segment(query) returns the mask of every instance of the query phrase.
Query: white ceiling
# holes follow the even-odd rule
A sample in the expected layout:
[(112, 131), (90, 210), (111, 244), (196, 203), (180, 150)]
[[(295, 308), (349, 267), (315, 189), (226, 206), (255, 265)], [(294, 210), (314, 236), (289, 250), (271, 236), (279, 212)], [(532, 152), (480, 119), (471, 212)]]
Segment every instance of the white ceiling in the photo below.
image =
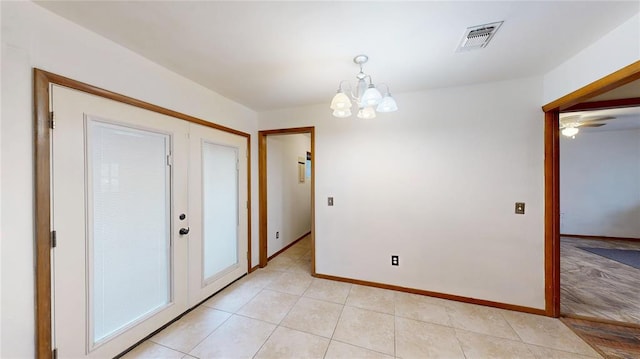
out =
[[(341, 79), (354, 80), (357, 69), (351, 58), (363, 52), (371, 57), (364, 70), (378, 83), (386, 82), (394, 93), (509, 79), (544, 74), (640, 11), (640, 1), (564, 1), (434, 2), (214, 2), (172, 1), (168, 2), (110, 1), (104, 2), (52, 1), (39, 4), (154, 61), (256, 111), (329, 102)], [(503, 25), (486, 49), (466, 53), (455, 53), (456, 48), (467, 27), (502, 20)]]

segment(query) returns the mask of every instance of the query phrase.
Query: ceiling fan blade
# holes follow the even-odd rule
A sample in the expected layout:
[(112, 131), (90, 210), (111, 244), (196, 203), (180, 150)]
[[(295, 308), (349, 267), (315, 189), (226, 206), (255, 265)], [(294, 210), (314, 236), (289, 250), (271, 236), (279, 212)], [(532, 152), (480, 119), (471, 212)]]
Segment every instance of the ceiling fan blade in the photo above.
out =
[(579, 126), (581, 127), (600, 127), (606, 125), (606, 123), (595, 123), (593, 124), (583, 124)]
[(607, 116), (605, 117), (595, 118), (578, 121), (583, 125), (598, 122), (611, 120), (616, 118), (611, 116)]

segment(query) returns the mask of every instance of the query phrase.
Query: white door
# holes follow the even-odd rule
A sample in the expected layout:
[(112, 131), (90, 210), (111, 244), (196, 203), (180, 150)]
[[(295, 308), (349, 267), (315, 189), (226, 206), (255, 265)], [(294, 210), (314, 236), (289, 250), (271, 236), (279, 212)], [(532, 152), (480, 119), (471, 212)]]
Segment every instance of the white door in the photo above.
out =
[[(246, 273), (247, 211), (245, 207), (247, 182), (246, 163), (246, 143), (244, 138), (110, 100), (54, 85), (51, 90), (56, 126), (52, 133), (52, 223), (57, 235), (57, 245), (52, 251), (53, 320), (54, 344), (61, 358), (112, 357), (120, 353), (220, 288)], [(215, 231), (224, 232), (224, 239), (236, 236), (235, 257), (228, 241), (221, 245)], [(234, 156), (240, 163), (234, 178), (228, 168)], [(235, 219), (231, 217), (230, 207), (235, 208)], [(214, 220), (202, 219), (209, 214)]]
[(247, 225), (248, 217), (247, 200), (247, 143), (244, 137), (195, 124), (190, 125), (189, 211), (192, 215), (190, 222), (190, 229), (189, 264), (189, 304), (194, 305), (202, 301), (247, 272)]

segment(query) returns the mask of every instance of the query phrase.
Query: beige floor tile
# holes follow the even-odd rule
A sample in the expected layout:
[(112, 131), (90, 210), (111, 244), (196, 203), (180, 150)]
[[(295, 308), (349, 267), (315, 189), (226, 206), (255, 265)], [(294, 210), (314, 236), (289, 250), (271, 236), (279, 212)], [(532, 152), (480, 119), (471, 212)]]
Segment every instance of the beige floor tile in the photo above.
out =
[(285, 256), (278, 256), (273, 259), (268, 261), (268, 263), (266, 267), (270, 270), (280, 271), (284, 271), (288, 270), (290, 266), (294, 263), (295, 263), (295, 259)]
[(163, 346), (186, 353), (191, 350), (219, 326), (230, 317), (230, 313), (225, 312), (205, 307), (198, 307), (150, 339), (152, 341)]
[(515, 341), (467, 331), (457, 329), (456, 333), (465, 355), (467, 359), (503, 358), (536, 359), (534, 355), (528, 348), (526, 344), (519, 341)]
[(293, 263), (288, 269), (287, 271), (292, 272), (300, 273), (304, 273), (308, 275), (311, 273), (311, 266), (309, 262), (305, 260), (301, 259), (303, 260), (298, 260)]
[(343, 307), (343, 305), (302, 297), (295, 305), (279, 325), (328, 338), (332, 336)]
[(434, 304), (433, 298), (415, 294), (396, 292), (395, 301), (395, 315), (400, 317), (449, 326), (451, 325), (450, 319), (446, 307)]
[(259, 293), (248, 303), (237, 311), (238, 314), (265, 321), (272, 323), (277, 324), (283, 319), (299, 298), (298, 296), (280, 292), (264, 289)]
[(296, 295), (302, 295), (312, 282), (313, 277), (311, 277), (309, 273), (298, 273), (286, 272), (281, 276), (276, 279), (269, 284), (266, 288), (269, 289)]
[(350, 307), (345, 307), (334, 332), (333, 339), (394, 356), (394, 316), (382, 313)]
[(329, 339), (298, 331), (282, 327), (278, 327), (256, 355), (255, 358), (258, 359), (262, 358), (283, 359), (290, 358), (295, 359), (310, 358), (323, 358), (329, 343)]
[(509, 311), (504, 311), (504, 316), (523, 341), (527, 343), (589, 356), (596, 356), (597, 353), (558, 319), (524, 313)]
[(537, 358), (542, 359), (582, 359), (603, 358), (598, 354), (593, 354), (596, 356), (589, 356), (572, 353), (543, 347), (528, 344), (528, 346), (531, 351)]
[(144, 342), (122, 357), (122, 359), (178, 359), (182, 358), (186, 354), (165, 347), (149, 341)]
[(279, 255), (278, 256), (278, 257), (283, 256), (289, 257), (290, 259), (297, 260), (301, 258), (308, 250), (308, 249), (303, 247), (294, 245)]
[(394, 314), (394, 308), (395, 296), (394, 291), (379, 288), (357, 285), (353, 285), (346, 301), (346, 305), (363, 309), (371, 310), (384, 313)]
[(502, 310), (494, 308), (482, 306), (463, 303), (457, 303), (448, 308), (448, 312), (451, 320), (451, 325), (456, 328), (483, 334), (490, 335), (513, 340), (521, 340), (516, 333), (502, 315)]
[(258, 269), (246, 276), (239, 280), (239, 284), (264, 288), (270, 283), (277, 278), (282, 275), (282, 272), (265, 268), (261, 269)]
[(186, 354), (181, 358), (184, 359), (198, 359), (195, 357), (191, 356), (187, 354)]
[(363, 348), (340, 342), (332, 340), (329, 345), (327, 352), (324, 358), (327, 359), (359, 359), (357, 358), (366, 359), (393, 359), (394, 357)]
[(343, 304), (345, 303), (350, 290), (352, 286), (352, 284), (328, 280), (316, 278), (314, 278), (309, 288), (305, 291), (304, 296), (307, 297)]
[(459, 358), (464, 359), (464, 354), (456, 337), (454, 328), (413, 320), (401, 318), (395, 318), (396, 344), (396, 357), (405, 359), (418, 358), (442, 358), (450, 359)]
[(199, 358), (249, 358), (253, 357), (275, 329), (275, 325), (267, 323), (257, 320), (236, 315), (235, 314), (196, 347), (189, 354)]
[(261, 287), (252, 284), (248, 282), (244, 282), (240, 283), (236, 283), (210, 298), (210, 299), (203, 303), (204, 306), (221, 310), (233, 313), (235, 312), (257, 295), (262, 289)]

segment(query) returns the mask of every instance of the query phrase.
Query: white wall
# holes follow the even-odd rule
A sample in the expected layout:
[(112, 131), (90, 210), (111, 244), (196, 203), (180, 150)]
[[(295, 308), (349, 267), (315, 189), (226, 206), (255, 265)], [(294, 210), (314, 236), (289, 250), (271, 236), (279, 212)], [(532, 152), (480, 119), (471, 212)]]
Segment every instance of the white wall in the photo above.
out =
[(622, 68), (640, 60), (640, 12), (616, 28), (591, 45), (581, 51), (548, 73), (544, 77), (544, 105), (591, 83)]
[[(2, 27), (2, 117), (1, 138), (2, 224), (2, 304), (2, 350), (0, 358), (28, 358), (34, 356), (34, 285), (33, 156), (32, 67), (36, 67), (158, 105), (250, 133), (252, 137), (252, 148), (256, 148), (257, 113), (200, 86), (118, 45), (49, 12), (30, 2), (4, 2), (0, 2)], [(258, 253), (257, 220), (253, 220), (254, 246), (253, 263), (257, 263)], [(257, 173), (257, 154), (253, 153), (252, 173)], [(257, 201), (253, 201), (252, 216), (257, 219)], [(252, 182), (252, 193), (257, 194), (257, 181)]]
[[(306, 152), (310, 150), (310, 137), (303, 134), (291, 134), (287, 135), (268, 135), (267, 140), (267, 180), (268, 216), (267, 234), (268, 241), (267, 245), (269, 257), (311, 230), (311, 180), (306, 178), (304, 183), (299, 183), (298, 176), (298, 161), (301, 156), (306, 163)], [(276, 232), (279, 232), (279, 238), (276, 238)]]
[[(400, 111), (366, 121), (355, 118), (337, 119), (332, 117), (328, 104), (261, 113), (259, 122), (261, 129), (316, 125), (316, 267), (318, 273), (365, 280), (544, 309), (543, 113), (540, 108), (542, 93), (542, 77), (536, 77), (496, 83), (397, 95)], [(526, 215), (514, 215), (514, 202), (526, 202)], [(392, 267), (389, 260), (392, 253), (400, 256), (400, 267)], [(326, 196), (335, 196), (335, 206), (327, 207)]]
[(561, 136), (560, 161), (560, 183), (561, 233), (570, 234), (636, 238), (640, 238), (640, 129), (635, 130), (592, 132), (581, 131), (574, 139)]

